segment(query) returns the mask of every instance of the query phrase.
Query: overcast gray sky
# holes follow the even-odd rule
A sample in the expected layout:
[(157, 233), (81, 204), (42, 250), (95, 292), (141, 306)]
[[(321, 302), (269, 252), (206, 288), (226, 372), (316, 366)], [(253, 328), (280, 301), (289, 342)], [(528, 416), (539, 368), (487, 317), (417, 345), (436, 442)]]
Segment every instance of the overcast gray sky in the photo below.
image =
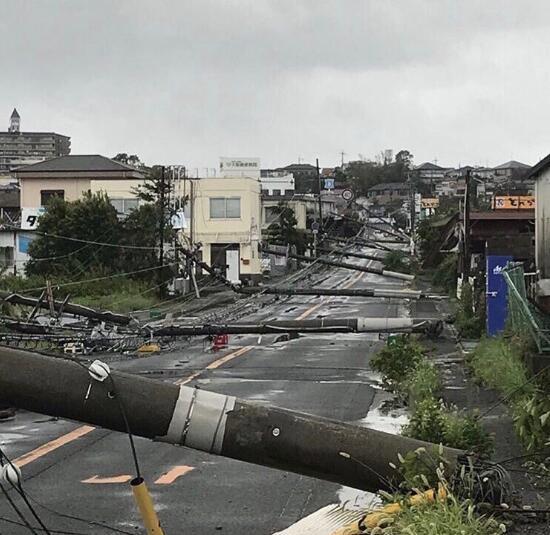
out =
[(417, 163), (437, 159), (441, 165), (476, 164), (496, 165), (512, 158), (532, 164), (550, 151), (550, 2), (546, 0), (310, 0), (172, 0), (0, 0), (0, 122), (3, 130), (15, 105), (22, 116), (22, 130), (51, 130), (72, 136), (73, 153), (100, 153), (111, 157), (118, 152), (137, 153), (146, 163), (181, 163), (192, 167), (217, 167), (218, 156), (259, 156), (266, 168), (319, 157), (323, 167), (336, 164), (343, 149), (348, 160), (372, 156), (383, 148), (410, 149)]

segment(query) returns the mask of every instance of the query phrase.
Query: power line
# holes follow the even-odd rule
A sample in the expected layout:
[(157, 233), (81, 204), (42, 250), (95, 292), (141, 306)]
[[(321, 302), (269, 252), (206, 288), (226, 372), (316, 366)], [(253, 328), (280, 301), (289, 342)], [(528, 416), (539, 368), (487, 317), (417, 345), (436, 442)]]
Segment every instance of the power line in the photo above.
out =
[[(154, 270), (166, 267), (170, 267), (177, 264), (177, 262), (172, 262), (172, 263), (161, 265), (163, 266), (155, 266), (138, 270), (128, 272), (118, 273), (112, 274), (107, 276), (84, 280), (70, 282), (51, 285), (57, 288), (66, 287), (76, 285), (100, 281), (118, 277), (131, 275), (135, 274)], [(43, 290), (48, 288), (45, 286), (43, 287), (38, 287), (24, 290), (23, 294), (24, 293)]]
[[(95, 241), (91, 240), (87, 240), (65, 236), (41, 232), (37, 231), (32, 231), (36, 234), (49, 238), (60, 239), (82, 243), (105, 246), (117, 248), (129, 249), (148, 250), (157, 250), (160, 248), (158, 246), (152, 247), (144, 246), (126, 245)], [(14, 226), (10, 225), (5, 225), (16, 230), (19, 230), (19, 227)]]

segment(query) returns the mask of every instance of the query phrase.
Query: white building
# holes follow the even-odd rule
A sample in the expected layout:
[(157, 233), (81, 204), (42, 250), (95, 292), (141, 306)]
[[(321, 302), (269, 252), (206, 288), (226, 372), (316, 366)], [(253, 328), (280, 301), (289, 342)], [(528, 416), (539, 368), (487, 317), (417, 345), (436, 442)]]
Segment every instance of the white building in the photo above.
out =
[(262, 172), (261, 181), (261, 186), (262, 194), (270, 196), (293, 196), (295, 192), (295, 183), (293, 174), (282, 171), (269, 171), (267, 172)]

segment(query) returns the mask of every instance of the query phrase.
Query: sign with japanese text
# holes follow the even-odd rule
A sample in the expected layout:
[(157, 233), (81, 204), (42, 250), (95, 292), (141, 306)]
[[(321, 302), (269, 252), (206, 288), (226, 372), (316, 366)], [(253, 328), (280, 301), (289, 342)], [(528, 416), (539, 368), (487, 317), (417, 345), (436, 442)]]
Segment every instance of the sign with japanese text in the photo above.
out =
[(535, 209), (535, 196), (495, 196), (493, 200), (493, 209)]
[(421, 201), (421, 207), (424, 209), (436, 208), (439, 207), (439, 199), (437, 198), (422, 198)]

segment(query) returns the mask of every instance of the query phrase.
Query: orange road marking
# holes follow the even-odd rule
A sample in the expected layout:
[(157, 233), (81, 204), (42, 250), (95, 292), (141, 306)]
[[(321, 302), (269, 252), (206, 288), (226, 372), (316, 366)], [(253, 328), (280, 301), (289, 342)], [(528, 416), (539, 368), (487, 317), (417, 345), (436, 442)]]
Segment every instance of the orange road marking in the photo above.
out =
[(96, 475), (95, 476), (81, 481), (82, 483), (91, 484), (119, 484), (126, 483), (134, 477), (130, 475), (124, 475), (108, 477), (102, 478)]
[(324, 303), (319, 303), (315, 305), (314, 305), (302, 313), (301, 315), (296, 318), (299, 322), (299, 320), (304, 320), (316, 310), (321, 307)]
[(38, 459), (59, 448), (89, 433), (96, 428), (92, 426), (84, 425), (60, 437), (42, 445), (35, 449), (15, 459), (13, 463), (20, 467), (20, 468)]
[(173, 483), (177, 479), (182, 476), (194, 470), (194, 467), (183, 465), (179, 466), (176, 466), (164, 474), (155, 481), (155, 484), (163, 485), (167, 485)]
[[(223, 364), (233, 359), (246, 353), (255, 347), (253, 346), (245, 346), (228, 354), (227, 354), (206, 366), (205, 370), (215, 369), (219, 367)], [(182, 385), (186, 384), (190, 382), (194, 379), (201, 375), (204, 370), (196, 372), (187, 377), (179, 379), (174, 384)]]
[(223, 364), (233, 359), (246, 353), (255, 347), (253, 346), (245, 346), (213, 362), (205, 368), (209, 370), (211, 369), (215, 369), (219, 367)]

